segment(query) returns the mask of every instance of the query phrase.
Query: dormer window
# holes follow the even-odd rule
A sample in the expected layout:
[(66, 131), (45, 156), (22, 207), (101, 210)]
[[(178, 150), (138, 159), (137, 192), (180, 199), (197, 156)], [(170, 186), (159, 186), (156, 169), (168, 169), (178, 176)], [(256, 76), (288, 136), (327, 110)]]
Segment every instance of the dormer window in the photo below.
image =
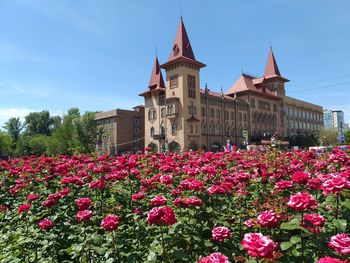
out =
[(177, 44), (175, 44), (173, 48), (174, 57), (175, 56), (177, 56), (179, 52), (179, 49)]

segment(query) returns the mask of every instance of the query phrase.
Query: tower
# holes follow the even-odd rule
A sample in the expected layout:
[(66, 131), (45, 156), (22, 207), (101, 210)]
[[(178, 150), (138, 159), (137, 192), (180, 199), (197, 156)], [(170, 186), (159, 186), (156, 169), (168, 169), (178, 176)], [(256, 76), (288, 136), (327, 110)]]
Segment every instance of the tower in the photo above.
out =
[(271, 45), (270, 48), (266, 65), (263, 78), (264, 78), (264, 85), (274, 93), (277, 97), (281, 98), (277, 106), (277, 112), (278, 126), (276, 130), (280, 132), (279, 136), (286, 136), (286, 127), (288, 124), (286, 123), (285, 100), (285, 82), (288, 82), (289, 80), (281, 76), (274, 54)]
[(196, 60), (181, 16), (175, 39), (170, 54), (169, 60), (160, 67), (166, 70), (166, 95), (165, 99), (166, 107), (166, 139), (170, 151), (177, 151), (185, 149), (197, 149), (200, 141), (201, 132), (200, 131), (200, 69), (206, 66), (206, 65)]
[(154, 63), (148, 87), (147, 87), (146, 91), (138, 95), (145, 97), (145, 146), (150, 147), (156, 152), (160, 151), (164, 145), (165, 139), (165, 125), (164, 121), (165, 113), (165, 87), (164, 82), (158, 60), (156, 56)]

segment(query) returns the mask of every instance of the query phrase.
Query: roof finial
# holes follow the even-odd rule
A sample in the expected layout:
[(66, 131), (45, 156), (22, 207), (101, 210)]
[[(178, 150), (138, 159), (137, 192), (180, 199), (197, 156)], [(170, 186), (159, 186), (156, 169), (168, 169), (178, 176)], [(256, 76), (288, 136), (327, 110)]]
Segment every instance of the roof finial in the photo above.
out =
[(182, 4), (181, 0), (180, 1), (180, 18), (182, 21)]
[(272, 45), (271, 38), (269, 38), (269, 45), (270, 49), (272, 49)]

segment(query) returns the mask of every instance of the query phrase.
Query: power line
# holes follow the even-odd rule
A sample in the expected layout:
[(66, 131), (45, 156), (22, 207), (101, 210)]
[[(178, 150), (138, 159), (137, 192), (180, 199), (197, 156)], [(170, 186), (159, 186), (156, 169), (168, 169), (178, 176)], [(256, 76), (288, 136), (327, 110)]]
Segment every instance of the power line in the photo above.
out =
[(346, 74), (344, 75), (334, 76), (334, 77), (318, 80), (307, 82), (291, 85), (288, 85), (288, 87), (295, 87), (304, 85), (309, 84), (321, 82), (328, 81), (341, 78), (348, 76), (350, 76), (350, 74)]
[(348, 82), (339, 83), (331, 84), (323, 86), (316, 87), (303, 89), (290, 92), (288, 93), (294, 93), (303, 92), (311, 90), (320, 89), (331, 87), (344, 85), (349, 84), (350, 84), (350, 81)]

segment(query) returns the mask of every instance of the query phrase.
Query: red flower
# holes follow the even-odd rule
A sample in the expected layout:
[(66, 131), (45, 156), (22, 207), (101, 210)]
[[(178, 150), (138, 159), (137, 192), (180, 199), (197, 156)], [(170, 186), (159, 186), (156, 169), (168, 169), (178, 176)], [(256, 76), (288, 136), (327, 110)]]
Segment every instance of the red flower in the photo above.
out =
[(107, 215), (101, 222), (101, 228), (107, 231), (112, 231), (116, 230), (120, 223), (119, 218), (118, 216), (114, 215)]
[(89, 188), (92, 189), (102, 189), (104, 186), (105, 185), (105, 181), (103, 179), (99, 179), (97, 180), (91, 181), (89, 185)]
[(38, 194), (30, 194), (29, 196), (28, 194), (27, 200), (30, 201), (36, 200), (39, 196)]
[(151, 206), (161, 206), (166, 205), (167, 201), (167, 199), (162, 195), (158, 195), (151, 199)]
[(330, 174), (323, 177), (321, 177), (323, 193), (326, 195), (331, 194), (336, 194), (340, 192), (341, 190), (350, 188), (350, 182), (348, 178), (347, 174), (340, 173), (338, 174)]
[(1, 204), (0, 208), (0, 212), (8, 210), (8, 207), (6, 206), (2, 206)]
[(226, 256), (222, 254), (217, 252), (218, 253), (213, 253), (208, 256), (204, 257), (203, 257), (196, 263), (230, 263), (230, 262)]
[(319, 233), (320, 229), (321, 228), (322, 228), (325, 222), (325, 219), (322, 215), (318, 214), (305, 214), (303, 217), (303, 219), (301, 225), (305, 228), (307, 229), (311, 232), (315, 234)]
[(62, 196), (66, 196), (70, 193), (71, 189), (69, 188), (64, 188), (59, 192)]
[(273, 257), (273, 253), (276, 247), (277, 247), (277, 243), (260, 233), (247, 233), (249, 234), (245, 234), (243, 239), (241, 243), (243, 247), (247, 250), (248, 254), (253, 257), (271, 258)]
[(44, 219), (40, 221), (39, 224), (40, 229), (44, 230), (45, 231), (50, 229), (54, 226), (53, 222), (49, 219)]
[(152, 224), (159, 225), (164, 223), (168, 225), (171, 225), (175, 223), (176, 222), (176, 218), (172, 208), (168, 207), (155, 207), (150, 211), (148, 212), (147, 221)]
[(139, 192), (137, 193), (136, 193), (132, 195), (131, 199), (133, 202), (144, 199), (146, 196), (144, 193), (140, 192)]
[(327, 256), (326, 257), (320, 258), (318, 259), (317, 263), (348, 263), (348, 260), (344, 260), (344, 261), (340, 259), (335, 258)]
[(89, 210), (82, 210), (84, 211), (79, 211), (76, 216), (76, 220), (79, 222), (85, 221), (89, 221), (92, 217), (93, 216), (93, 212)]
[(53, 206), (54, 204), (55, 206), (56, 201), (53, 199), (48, 199), (42, 202), (42, 204), (43, 207), (48, 207), (48, 208)]
[(295, 172), (292, 176), (292, 181), (298, 183), (306, 183), (309, 177), (309, 174), (305, 172), (301, 172), (303, 171), (299, 172)]
[(226, 227), (222, 226), (223, 227), (214, 227), (212, 230), (212, 239), (215, 241), (223, 242), (224, 240), (229, 239), (231, 238), (231, 234), (230, 230)]
[(250, 228), (254, 226), (255, 224), (252, 218), (251, 218), (247, 220), (243, 223), (247, 228)]
[(18, 212), (19, 214), (24, 212), (28, 212), (28, 211), (31, 207), (32, 206), (28, 203), (29, 204), (24, 204), (19, 207), (18, 208)]
[(343, 233), (342, 234), (338, 234), (334, 236), (331, 237), (331, 240), (328, 246), (332, 248), (338, 252), (338, 253), (343, 254), (345, 255), (350, 254), (350, 238), (347, 234)]
[(317, 206), (317, 202), (313, 197), (313, 196), (307, 193), (301, 192), (296, 193), (298, 194), (292, 195), (291, 194), (288, 204), (288, 206), (293, 208), (296, 212), (299, 212), (304, 211), (304, 210), (313, 206)]
[(91, 199), (87, 198), (79, 198), (75, 200), (75, 202), (77, 206), (79, 211), (86, 210), (91, 206), (94, 204), (92, 203)]
[(163, 175), (161, 176), (160, 177), (160, 182), (163, 184), (168, 185), (172, 184), (173, 180), (173, 177), (170, 175)]
[(271, 210), (267, 211), (265, 211), (259, 214), (259, 215), (257, 218), (257, 222), (261, 227), (274, 228), (278, 226), (279, 224), (279, 222), (280, 216), (276, 214)]
[(285, 190), (283, 189), (293, 188), (293, 183), (292, 181), (284, 180), (280, 180), (282, 181), (278, 181), (275, 185), (275, 188), (279, 190)]
[(193, 178), (189, 178), (184, 180), (179, 184), (179, 188), (185, 190), (190, 190), (199, 191), (204, 189), (204, 183), (200, 180)]

